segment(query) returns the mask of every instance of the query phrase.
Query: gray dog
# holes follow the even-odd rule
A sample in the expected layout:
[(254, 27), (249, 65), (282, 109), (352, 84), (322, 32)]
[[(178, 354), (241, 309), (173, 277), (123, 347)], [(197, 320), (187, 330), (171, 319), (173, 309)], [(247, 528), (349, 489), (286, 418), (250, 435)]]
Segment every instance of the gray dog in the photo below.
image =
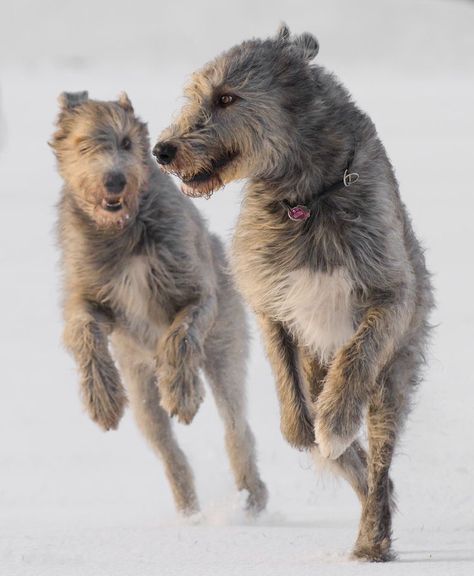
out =
[[(396, 440), (409, 409), (410, 397), (419, 379), (429, 327), (427, 318), (432, 305), (432, 293), (423, 255), (400, 197), (393, 170), (371, 120), (355, 106), (345, 88), (323, 68), (310, 64), (318, 52), (318, 41), (307, 33), (292, 38), (284, 25), (273, 39), (247, 41), (227, 51), (194, 75), (185, 93), (188, 100), (179, 118), (162, 135), (153, 153), (164, 169), (181, 177), (184, 192), (192, 196), (206, 196), (234, 179), (249, 178), (233, 243), (233, 262), (238, 284), (257, 315), (277, 383), (281, 409), (281, 431), (291, 444), (301, 449), (313, 448), (316, 454), (350, 482), (362, 502), (362, 516), (354, 556), (374, 561), (391, 560), (391, 512), (393, 508), (393, 487), (388, 475)], [(356, 437), (365, 418), (368, 432), (368, 455)]]
[(227, 270), (226, 258), (219, 240), (208, 233), (202, 219), (190, 201), (180, 194), (169, 178), (158, 171), (150, 155), (147, 127), (135, 116), (131, 103), (124, 93), (115, 103), (89, 100), (86, 92), (61, 95), (58, 128), (51, 142), (65, 183), (59, 205), (59, 237), (62, 251), (65, 295), (65, 341), (79, 367), (83, 400), (91, 418), (106, 430), (118, 427), (126, 402), (126, 394), (109, 349), (109, 341), (123, 377), (138, 424), (153, 448), (163, 460), (178, 510), (188, 514), (199, 509), (192, 472), (173, 435), (169, 414), (187, 424), (193, 419), (204, 396), (199, 371), (204, 368), (225, 427), (226, 444), (237, 486), (248, 491), (247, 509), (256, 513), (266, 506), (267, 492), (257, 470), (253, 435), (246, 421), (244, 386), (248, 339), (243, 306)]

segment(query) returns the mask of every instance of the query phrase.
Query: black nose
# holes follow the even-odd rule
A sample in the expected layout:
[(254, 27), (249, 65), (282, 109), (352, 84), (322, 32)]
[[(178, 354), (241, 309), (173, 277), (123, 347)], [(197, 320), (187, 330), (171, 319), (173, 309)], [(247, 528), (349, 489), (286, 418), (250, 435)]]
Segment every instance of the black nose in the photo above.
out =
[(120, 193), (123, 189), (126, 183), (126, 179), (123, 173), (119, 172), (111, 172), (106, 175), (105, 181), (105, 186), (108, 192), (115, 193)]
[(177, 147), (173, 144), (169, 142), (158, 142), (155, 146), (153, 150), (153, 154), (159, 164), (166, 165), (172, 162), (176, 155)]

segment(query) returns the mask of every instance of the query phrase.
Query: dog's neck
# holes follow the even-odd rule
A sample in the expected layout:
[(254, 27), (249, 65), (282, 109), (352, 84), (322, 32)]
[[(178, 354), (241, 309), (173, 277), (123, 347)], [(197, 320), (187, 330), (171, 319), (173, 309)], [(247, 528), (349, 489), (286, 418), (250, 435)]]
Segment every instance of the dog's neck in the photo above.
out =
[[(284, 148), (278, 152), (279, 160), (268, 171), (252, 182), (266, 185), (273, 200), (286, 200), (296, 203), (307, 203), (320, 192), (330, 187), (335, 183), (342, 180), (344, 172), (353, 161), (358, 147), (369, 135), (367, 131), (367, 119), (364, 113), (354, 106), (344, 88), (340, 85), (334, 86), (334, 96), (329, 99), (321, 88), (325, 83), (326, 72), (322, 68), (314, 67), (314, 88), (312, 100), (308, 102), (308, 107), (304, 114), (299, 112), (288, 125), (287, 140), (282, 140)], [(341, 118), (346, 119), (342, 124)]]
[(357, 140), (353, 134), (349, 133), (342, 139), (338, 139), (333, 142), (313, 142), (313, 147), (309, 149), (304, 148), (300, 155), (296, 155), (292, 152), (291, 157), (284, 161), (274, 173), (250, 180), (251, 187), (260, 191), (264, 190), (267, 198), (279, 202), (283, 201), (293, 205), (310, 203), (317, 197), (329, 194), (339, 186), (345, 184), (344, 177), (354, 171), (354, 160), (357, 149)]

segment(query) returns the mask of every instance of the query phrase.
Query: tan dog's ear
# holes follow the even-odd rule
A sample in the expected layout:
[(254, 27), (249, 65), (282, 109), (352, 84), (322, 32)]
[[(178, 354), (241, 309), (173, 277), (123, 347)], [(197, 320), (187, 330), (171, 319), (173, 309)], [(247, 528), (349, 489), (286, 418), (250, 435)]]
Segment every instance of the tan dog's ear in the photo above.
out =
[(69, 132), (72, 116), (69, 112), (78, 106), (89, 100), (88, 91), (81, 91), (79, 92), (62, 92), (58, 98), (60, 109), (56, 123), (58, 127), (52, 138), (48, 143), (55, 151), (58, 155), (59, 146), (62, 141), (66, 139)]
[(120, 93), (118, 100), (119, 105), (125, 110), (130, 112), (134, 112), (133, 106), (126, 92), (124, 91)]
[(62, 92), (58, 98), (59, 105), (62, 110), (66, 110), (71, 109), (80, 104), (88, 100), (88, 91), (82, 91), (78, 92)]

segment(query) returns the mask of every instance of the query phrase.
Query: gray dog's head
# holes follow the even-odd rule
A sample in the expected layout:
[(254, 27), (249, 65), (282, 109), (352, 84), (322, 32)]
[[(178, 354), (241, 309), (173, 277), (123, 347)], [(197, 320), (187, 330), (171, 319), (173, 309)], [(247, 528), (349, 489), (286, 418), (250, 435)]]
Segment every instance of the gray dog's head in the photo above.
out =
[(226, 52), (194, 74), (185, 90), (187, 101), (174, 124), (165, 130), (152, 152), (163, 169), (180, 177), (183, 182), (183, 191), (192, 196), (207, 196), (230, 181), (241, 178), (269, 176), (276, 170), (290, 150), (313, 99), (313, 84), (310, 63), (318, 51), (318, 43), (312, 35), (306, 33), (292, 38), (287, 27), (282, 25), (276, 37), (265, 40), (252, 40), (244, 42)]

